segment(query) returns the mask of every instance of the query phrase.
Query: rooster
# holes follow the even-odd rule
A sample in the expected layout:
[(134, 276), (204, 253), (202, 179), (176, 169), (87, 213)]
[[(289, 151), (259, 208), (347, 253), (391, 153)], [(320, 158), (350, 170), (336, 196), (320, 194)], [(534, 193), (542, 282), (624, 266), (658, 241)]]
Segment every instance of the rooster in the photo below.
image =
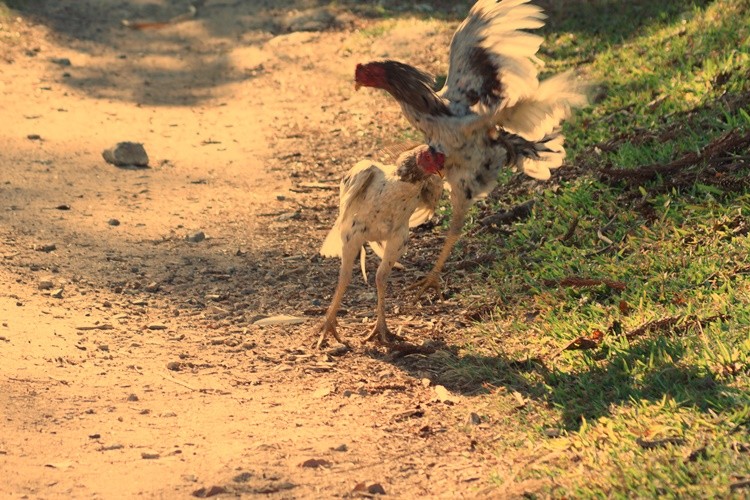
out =
[(536, 55), (542, 42), (541, 36), (524, 31), (543, 27), (545, 16), (539, 7), (528, 4), (528, 0), (478, 0), (455, 33), (450, 44), (449, 68), (444, 88), (438, 92), (433, 91), (434, 78), (427, 73), (401, 62), (389, 60), (358, 64), (355, 70), (355, 89), (363, 86), (384, 89), (398, 101), (407, 120), (424, 134), (426, 142), (446, 155), (445, 173), (453, 213), (446, 240), (433, 268), (419, 284), (422, 293), (430, 288), (440, 291), (440, 272), (459, 237), (468, 211), (474, 202), (488, 195), (496, 185), (499, 168), (515, 166), (530, 176), (542, 180), (550, 178), (550, 170), (561, 166), (565, 156), (564, 139), (559, 130), (561, 122), (570, 116), (572, 108), (585, 106), (587, 102), (585, 88), (570, 71), (539, 82), (538, 69), (542, 64)]
[(376, 273), (377, 303), (377, 321), (367, 340), (377, 339), (386, 345), (396, 338), (388, 329), (385, 319), (385, 292), (386, 282), (393, 266), (404, 252), (409, 236), (409, 227), (424, 222), (432, 216), (442, 193), (442, 172), (445, 156), (424, 144), (401, 154), (393, 166), (366, 160), (360, 161), (345, 175), (340, 185), (340, 205), (338, 218), (325, 239), (320, 251), (321, 255), (328, 257), (341, 256), (341, 264), (337, 287), (323, 322), (317, 329), (320, 336), (316, 346), (321, 349), (329, 333), (338, 341), (345, 344), (338, 334), (336, 316), (346, 289), (351, 279), (353, 263), (365, 242), (374, 242), (382, 250), (381, 261)]

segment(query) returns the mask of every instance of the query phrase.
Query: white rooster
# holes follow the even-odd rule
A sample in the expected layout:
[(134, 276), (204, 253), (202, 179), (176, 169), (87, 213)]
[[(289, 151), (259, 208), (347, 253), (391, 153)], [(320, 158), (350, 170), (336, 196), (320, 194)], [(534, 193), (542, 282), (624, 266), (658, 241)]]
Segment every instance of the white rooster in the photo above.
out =
[(377, 304), (377, 321), (367, 340), (376, 338), (386, 345), (394, 339), (385, 322), (385, 290), (387, 280), (392, 268), (403, 253), (409, 238), (409, 227), (425, 221), (431, 217), (442, 193), (442, 172), (445, 156), (424, 144), (401, 154), (393, 166), (366, 160), (360, 161), (345, 175), (340, 185), (340, 204), (338, 218), (319, 251), (325, 257), (341, 256), (341, 264), (337, 287), (322, 324), (315, 329), (320, 335), (317, 344), (318, 349), (323, 346), (329, 333), (341, 343), (345, 343), (338, 334), (336, 316), (351, 278), (353, 264), (365, 242), (375, 242), (382, 251), (382, 260), (376, 272)]

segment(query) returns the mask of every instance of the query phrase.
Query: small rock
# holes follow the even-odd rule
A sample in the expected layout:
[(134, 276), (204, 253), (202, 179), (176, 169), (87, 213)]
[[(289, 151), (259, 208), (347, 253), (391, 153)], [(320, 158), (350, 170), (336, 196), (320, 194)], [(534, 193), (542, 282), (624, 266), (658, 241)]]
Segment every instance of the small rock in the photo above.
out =
[(71, 61), (67, 58), (52, 58), (51, 61), (53, 63), (64, 67), (68, 67), (72, 65)]
[(41, 136), (38, 134), (28, 134), (27, 137), (27, 139), (32, 140), (41, 140)]
[(432, 381), (428, 378), (422, 378), (421, 380), (421, 384), (426, 388), (430, 386), (431, 382)]
[(473, 412), (469, 415), (468, 423), (472, 425), (479, 425), (481, 422), (481, 418), (477, 413)]
[(160, 458), (160, 454), (155, 452), (142, 452), (140, 456), (144, 459), (158, 459)]
[(342, 444), (338, 446), (330, 449), (332, 449), (332, 451), (340, 452), (344, 452), (348, 451), (348, 447), (346, 444)]
[(38, 286), (37, 284), (39, 290), (50, 290), (55, 287), (54, 286), (54, 282), (52, 280), (48, 279), (43, 279), (38, 282)]
[(101, 437), (101, 435), (97, 433), (96, 434), (92, 434), (88, 436), (91, 439), (100, 439)]
[(214, 485), (209, 488), (201, 488), (193, 492), (192, 496), (200, 498), (206, 498), (211, 497), (222, 494), (227, 493), (226, 487), (218, 486)]
[(71, 209), (71, 206), (67, 204), (61, 204), (57, 206), (56, 205), (55, 209), (63, 211), (67, 211)]
[(62, 287), (51, 292), (50, 295), (52, 298), (56, 298), (58, 299), (63, 298), (63, 294), (64, 290), (63, 291)]
[(181, 371), (183, 366), (183, 363), (179, 362), (173, 362), (175, 361), (167, 363), (167, 369), (173, 371)]
[(53, 251), (56, 250), (56, 244), (45, 244), (43, 245), (39, 245), (35, 246), (35, 250), (38, 251), (48, 253)]
[(554, 428), (545, 428), (543, 432), (546, 437), (551, 438), (556, 438), (560, 437), (561, 433), (560, 429)]
[(234, 477), (232, 480), (235, 482), (240, 483), (244, 483), (249, 481), (252, 477), (252, 473), (248, 472), (242, 472)]
[(191, 242), (196, 243), (203, 241), (206, 237), (204, 232), (200, 231), (199, 231), (186, 236), (186, 240)]
[(139, 401), (139, 397), (135, 394), (131, 394), (127, 397), (127, 401), (131, 401), (136, 402), (134, 401)]
[(119, 220), (114, 218), (110, 219), (109, 219), (107, 223), (111, 226), (118, 226), (121, 224)]
[(152, 293), (156, 292), (160, 289), (160, 285), (159, 284), (155, 282), (151, 282), (143, 289), (147, 292)]
[(166, 330), (167, 326), (163, 324), (157, 323), (154, 323), (147, 325), (147, 329), (152, 330)]
[(109, 346), (105, 344), (101, 344), (97, 346), (98, 349), (102, 351), (109, 352)]
[(121, 142), (112, 148), (104, 150), (102, 153), (104, 160), (117, 166), (126, 167), (147, 167), (149, 162), (148, 156), (142, 144), (131, 142)]

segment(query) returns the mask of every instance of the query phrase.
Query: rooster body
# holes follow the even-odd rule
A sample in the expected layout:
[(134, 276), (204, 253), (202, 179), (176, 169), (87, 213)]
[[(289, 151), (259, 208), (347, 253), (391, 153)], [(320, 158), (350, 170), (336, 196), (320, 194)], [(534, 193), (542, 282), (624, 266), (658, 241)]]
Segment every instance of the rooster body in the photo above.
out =
[(478, 0), (451, 40), (448, 75), (443, 89), (437, 93), (432, 89), (433, 77), (400, 61), (378, 61), (356, 66), (355, 85), (385, 89), (398, 101), (407, 120), (424, 134), (426, 142), (446, 155), (446, 180), (451, 190), (452, 220), (443, 248), (433, 269), (422, 284), (438, 290), (439, 274), (453, 246), (458, 239), (468, 210), (475, 201), (487, 195), (497, 185), (497, 173), (502, 167), (515, 166), (533, 178), (544, 180), (550, 178), (550, 170), (561, 166), (565, 158), (564, 139), (559, 130), (561, 122), (570, 116), (572, 109), (587, 104), (586, 93), (570, 71), (539, 82), (538, 69), (542, 64), (536, 55), (543, 38), (523, 30), (542, 28), (545, 16), (539, 7), (528, 4), (528, 0)]
[(336, 330), (336, 315), (351, 278), (353, 264), (365, 242), (375, 242), (381, 250), (381, 261), (376, 274), (376, 283), (378, 300), (376, 325), (368, 339), (376, 337), (383, 343), (388, 343), (392, 337), (386, 325), (384, 300), (386, 282), (392, 268), (405, 250), (409, 235), (409, 227), (425, 221), (431, 217), (442, 193), (442, 181), (438, 175), (443, 166), (444, 157), (427, 146), (419, 146), (399, 156), (396, 165), (387, 165), (366, 160), (357, 163), (344, 177), (340, 185), (340, 209), (336, 222), (324, 241), (320, 253), (327, 257), (342, 257), (338, 285), (319, 331), (318, 347), (322, 346), (328, 334), (332, 334), (338, 341), (343, 343)]

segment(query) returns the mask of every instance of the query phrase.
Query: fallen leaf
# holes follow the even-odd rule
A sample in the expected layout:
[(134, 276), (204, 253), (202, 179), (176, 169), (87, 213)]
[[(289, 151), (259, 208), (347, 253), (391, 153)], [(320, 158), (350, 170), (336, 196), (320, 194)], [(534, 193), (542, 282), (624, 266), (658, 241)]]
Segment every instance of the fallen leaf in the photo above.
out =
[(324, 387), (317, 390), (313, 393), (313, 397), (317, 399), (321, 399), (331, 394), (332, 390), (328, 387)]
[(74, 464), (70, 461), (64, 461), (62, 462), (58, 462), (45, 464), (44, 466), (49, 468), (62, 469), (60, 470), (72, 468)]
[(516, 408), (518, 409), (522, 408), (526, 405), (527, 401), (520, 393), (516, 391), (512, 391), (512, 394), (518, 404), (517, 404)]
[(436, 399), (440, 402), (448, 404), (455, 404), (457, 401), (456, 397), (449, 392), (445, 387), (441, 385), (436, 385), (434, 389), (436, 395)]
[(260, 326), (285, 325), (294, 325), (303, 323), (307, 320), (304, 318), (287, 315), (278, 315), (261, 319), (254, 322), (253, 325)]

